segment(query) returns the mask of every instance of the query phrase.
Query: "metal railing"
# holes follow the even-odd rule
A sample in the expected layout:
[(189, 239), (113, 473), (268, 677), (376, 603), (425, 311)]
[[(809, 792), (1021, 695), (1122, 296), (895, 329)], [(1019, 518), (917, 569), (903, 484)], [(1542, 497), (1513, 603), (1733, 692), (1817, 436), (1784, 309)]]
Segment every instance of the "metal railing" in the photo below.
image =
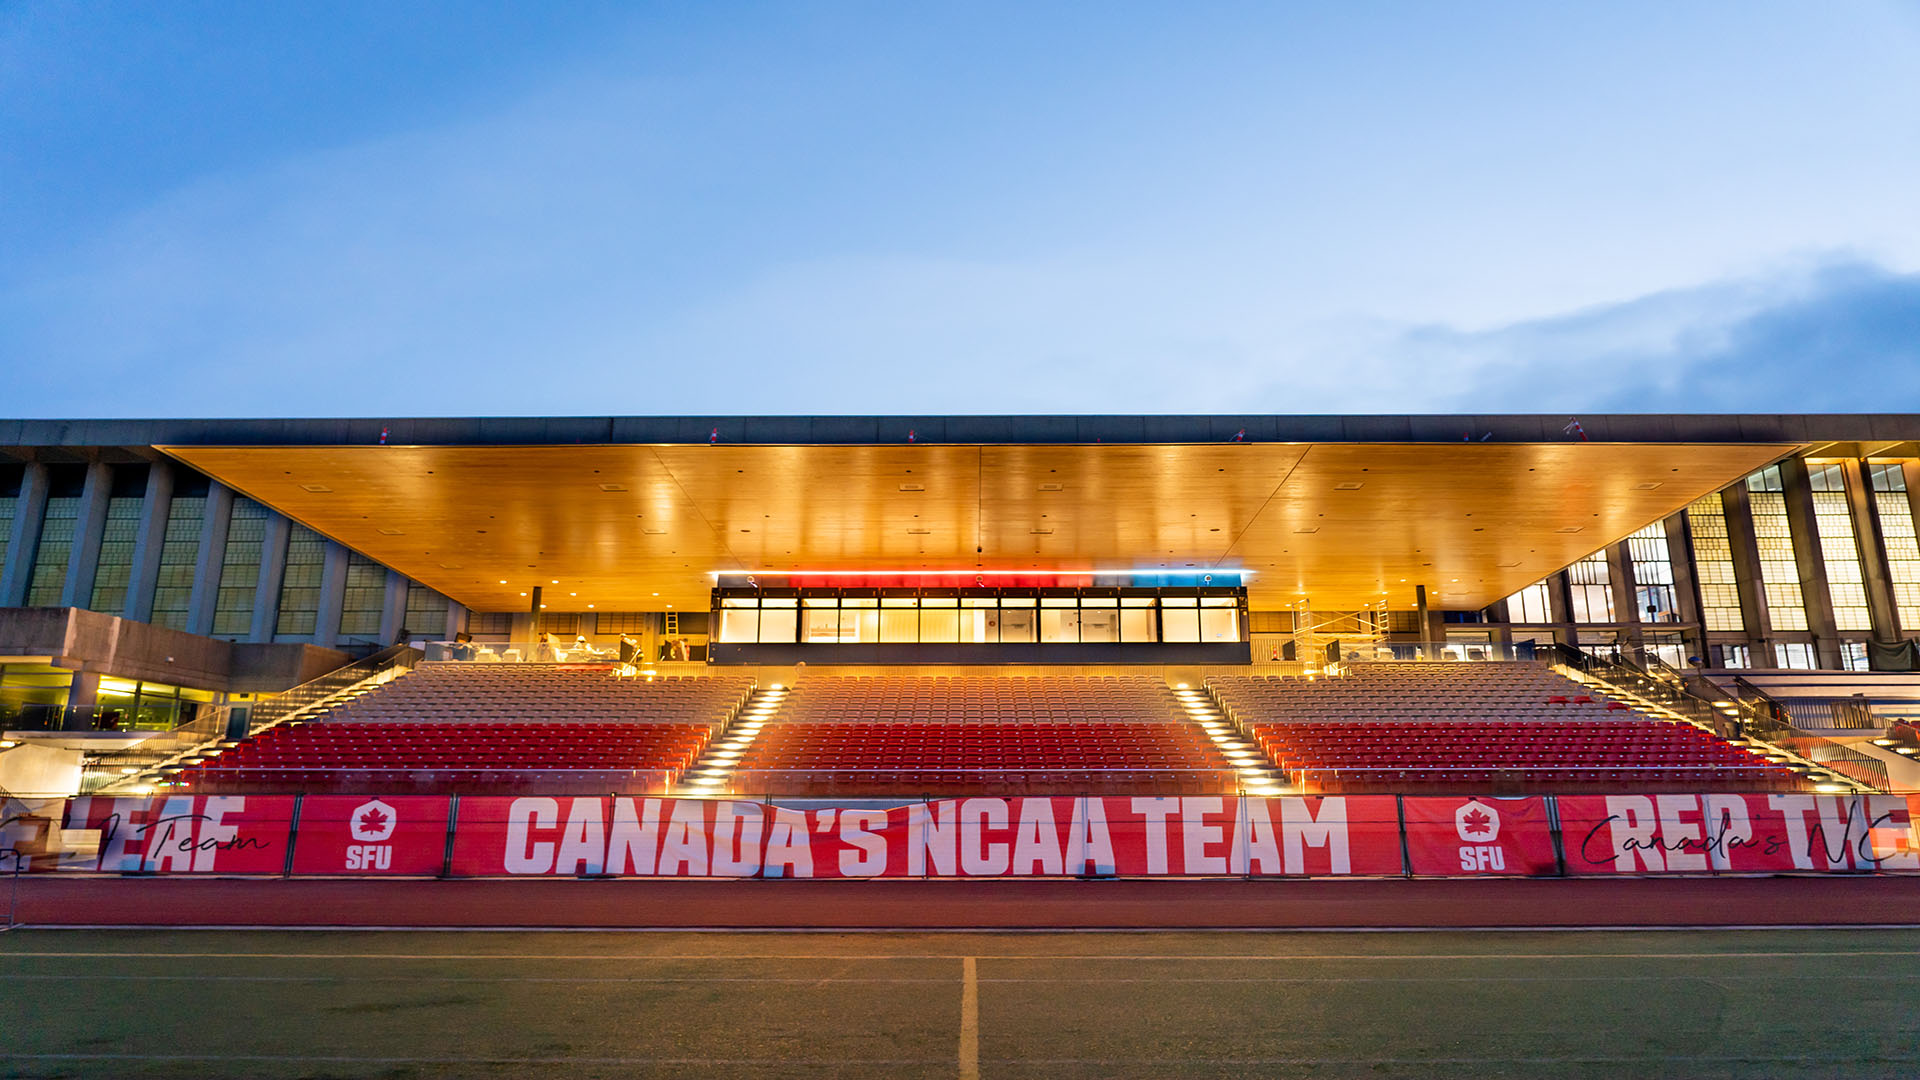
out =
[(1550, 654), (1556, 662), (1594, 677), (1708, 729), (1723, 738), (1737, 742), (1752, 740), (1772, 745), (1812, 765), (1877, 790), (1887, 790), (1891, 781), (1885, 763), (1799, 728), (1781, 704), (1745, 680), (1736, 678), (1736, 693), (1730, 694), (1698, 673), (1677, 670), (1650, 653), (1640, 653), (1638, 665), (1625, 653), (1602, 656), (1556, 642)]

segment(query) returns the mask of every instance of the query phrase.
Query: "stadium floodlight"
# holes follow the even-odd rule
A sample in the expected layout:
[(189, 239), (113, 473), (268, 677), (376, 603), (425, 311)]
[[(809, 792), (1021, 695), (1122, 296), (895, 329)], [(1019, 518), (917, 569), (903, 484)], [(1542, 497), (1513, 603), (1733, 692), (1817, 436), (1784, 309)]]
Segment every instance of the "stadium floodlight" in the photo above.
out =
[(1895, 740), (1882, 738), (1872, 740), (1873, 745), (1880, 746), (1890, 746), (1895, 744)]
[(1915, 748), (1905, 747), (1896, 747), (1894, 752), (1904, 755), (1912, 755), (1920, 751)]
[(1821, 783), (1815, 785), (1814, 791), (1821, 793), (1845, 793), (1848, 789), (1845, 785), (1834, 783)]

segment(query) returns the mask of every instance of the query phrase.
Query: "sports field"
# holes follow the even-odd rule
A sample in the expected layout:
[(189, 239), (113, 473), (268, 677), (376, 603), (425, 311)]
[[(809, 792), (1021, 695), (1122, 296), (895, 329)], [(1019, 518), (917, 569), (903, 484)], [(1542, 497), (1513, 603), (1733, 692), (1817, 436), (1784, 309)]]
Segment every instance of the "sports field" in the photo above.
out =
[(0, 1067), (6, 1076), (539, 1077), (719, 1076), (736, 1077), (1620, 1077), (1911, 1077), (1920, 1069), (1920, 930), (1476, 933), (913, 934), (159, 931), (20, 930), (0, 935), (0, 984), (6, 988)]

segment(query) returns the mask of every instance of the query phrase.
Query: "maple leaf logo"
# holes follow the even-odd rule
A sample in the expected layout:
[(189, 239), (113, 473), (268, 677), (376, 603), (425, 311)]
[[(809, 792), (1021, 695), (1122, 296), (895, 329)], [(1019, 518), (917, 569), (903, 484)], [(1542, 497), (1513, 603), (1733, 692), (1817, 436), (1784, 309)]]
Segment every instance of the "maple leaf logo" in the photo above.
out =
[(1461, 840), (1470, 843), (1493, 843), (1500, 831), (1500, 815), (1496, 809), (1475, 799), (1469, 799), (1457, 808), (1454, 815), (1457, 834)]
[(391, 805), (376, 799), (363, 804), (353, 810), (349, 817), (350, 831), (355, 842), (375, 843), (387, 840), (393, 832), (396, 824), (396, 813)]
[(1490, 832), (1490, 819), (1482, 810), (1476, 807), (1468, 812), (1461, 820), (1462, 830), (1469, 835), (1478, 837)]

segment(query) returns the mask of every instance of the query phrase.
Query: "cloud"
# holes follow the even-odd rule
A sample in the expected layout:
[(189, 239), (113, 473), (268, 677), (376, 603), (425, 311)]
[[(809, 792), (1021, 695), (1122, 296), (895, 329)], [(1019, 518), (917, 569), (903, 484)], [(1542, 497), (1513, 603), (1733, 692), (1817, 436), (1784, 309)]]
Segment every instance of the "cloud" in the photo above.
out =
[[(1866, 260), (1838, 258), (1759, 275), (1658, 292), (1623, 302), (1471, 332), (1436, 325), (1355, 327), (1342, 350), (1356, 387), (1373, 387), (1378, 393), (1341, 395), (1341, 409), (1385, 408), (1426, 412), (1524, 411), (1729, 412), (1909, 411), (1920, 408), (1920, 274), (1900, 273)], [(1284, 395), (1284, 387), (1271, 387), (1264, 396), (1270, 402)]]

